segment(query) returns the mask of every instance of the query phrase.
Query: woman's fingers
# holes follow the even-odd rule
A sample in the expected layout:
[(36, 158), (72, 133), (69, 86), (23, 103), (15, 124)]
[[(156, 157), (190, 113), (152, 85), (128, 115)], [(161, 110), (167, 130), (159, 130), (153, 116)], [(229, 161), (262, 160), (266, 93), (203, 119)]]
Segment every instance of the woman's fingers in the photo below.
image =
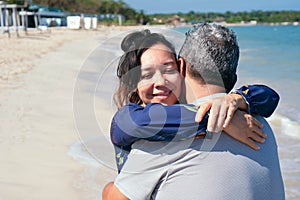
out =
[(248, 137), (255, 141), (260, 143), (264, 143), (266, 136), (267, 138), (266, 134), (264, 134), (262, 130), (263, 126), (263, 124), (261, 123), (256, 119), (249, 114), (245, 114), (245, 117), (247, 121), (249, 127), (251, 131)]
[(265, 142), (265, 138), (263, 138), (256, 134), (253, 134), (253, 135), (249, 137), (249, 138), (255, 142), (264, 143)]
[(223, 127), (224, 119), (226, 117), (226, 113), (223, 112), (226, 112), (222, 106), (221, 105), (221, 104), (214, 102), (210, 110), (207, 127), (207, 130), (211, 132), (219, 132), (223, 130), (222, 125)]
[(200, 107), (195, 118), (195, 122), (200, 122), (203, 118), (206, 112), (210, 111), (209, 116), (208, 123), (207, 127), (208, 131), (214, 132), (218, 132), (222, 130), (227, 127), (232, 119), (234, 114), (238, 107), (237, 99), (229, 95), (224, 95), (226, 96), (213, 98), (208, 100), (200, 106)]
[(248, 125), (250, 129), (250, 131), (248, 135), (248, 138), (254, 142), (264, 143), (265, 141), (266, 136), (261, 129), (263, 127), (262, 123), (261, 123), (256, 119), (250, 115), (249, 114), (245, 114), (245, 117), (247, 121)]
[(245, 144), (249, 146), (251, 148), (255, 150), (259, 150), (260, 148), (252, 139), (248, 138), (245, 142)]
[(239, 102), (238, 98), (235, 97), (235, 95), (226, 95), (227, 99), (229, 105), (227, 113), (227, 116), (223, 125), (223, 128), (229, 127), (228, 126), (234, 115), (236, 110), (237, 110), (239, 106)]
[(256, 142), (263, 143), (265, 142), (266, 134), (264, 134), (262, 130), (257, 126), (253, 126), (255, 127), (252, 127), (252, 131), (249, 136), (249, 138)]
[(229, 107), (228, 109), (226, 118), (224, 122), (223, 127), (224, 129), (228, 127), (230, 123), (230, 122), (232, 119), (236, 110), (236, 108), (234, 107)]
[(262, 127), (263, 129), (263, 124), (256, 119), (252, 117), (253, 119), (253, 124), (257, 126), (257, 127), (261, 129)]
[(252, 130), (253, 128), (252, 133), (253, 135), (257, 135), (259, 137), (263, 139), (267, 137), (266, 133), (265, 135), (261, 128), (257, 126), (253, 126)]
[(262, 128), (262, 124), (256, 119), (249, 114), (239, 110), (237, 110), (234, 115), (229, 126), (225, 129), (225, 132), (232, 137), (237, 140), (247, 145), (251, 148), (257, 150), (259, 149), (258, 143), (264, 143), (265, 141), (266, 136), (263, 132)]
[(208, 101), (202, 104), (201, 105), (199, 108), (195, 117), (195, 121), (197, 122), (201, 122), (206, 113), (210, 110), (211, 106), (212, 105), (210, 101)]
[[(217, 105), (216, 104), (215, 111), (217, 113), (215, 118), (215, 125), (211, 127), (213, 128), (215, 132), (218, 132), (223, 130), (224, 124), (226, 120), (228, 117), (228, 108), (229, 108), (228, 104), (226, 105), (223, 104), (225, 103)], [(212, 109), (214, 108), (213, 106)]]

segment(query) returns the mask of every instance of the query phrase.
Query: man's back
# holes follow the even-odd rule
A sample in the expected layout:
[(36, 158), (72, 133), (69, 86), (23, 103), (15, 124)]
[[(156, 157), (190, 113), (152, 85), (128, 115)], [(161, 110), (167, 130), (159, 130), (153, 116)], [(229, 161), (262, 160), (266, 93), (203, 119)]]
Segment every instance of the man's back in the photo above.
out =
[(187, 140), (179, 142), (149, 142), (144, 140), (137, 142), (133, 145), (133, 149), (121, 173), (118, 177), (115, 183), (122, 192), (132, 199), (148, 199), (152, 198), (159, 199), (244, 199), (284, 199), (284, 191), (277, 151), (277, 146), (275, 138), (269, 125), (262, 117), (256, 116), (264, 125), (263, 131), (268, 135), (266, 142), (261, 145), (260, 151), (255, 151), (235, 140), (226, 134), (220, 134), (218, 140), (215, 140), (218, 135), (214, 135), (212, 139), (205, 139)]

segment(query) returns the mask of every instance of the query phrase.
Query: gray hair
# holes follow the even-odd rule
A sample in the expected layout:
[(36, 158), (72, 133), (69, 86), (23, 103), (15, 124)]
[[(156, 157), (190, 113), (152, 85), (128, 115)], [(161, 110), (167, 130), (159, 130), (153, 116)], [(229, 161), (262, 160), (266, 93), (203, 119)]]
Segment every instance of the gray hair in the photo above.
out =
[(224, 87), (228, 93), (233, 87), (237, 80), (236, 73), (239, 57), (239, 48), (235, 33), (231, 30), (225, 27), (215, 24), (204, 23), (195, 25), (192, 29), (187, 32), (185, 41), (179, 53), (179, 57), (181, 57), (186, 61), (187, 71), (194, 79), (210, 84), (220, 85)]

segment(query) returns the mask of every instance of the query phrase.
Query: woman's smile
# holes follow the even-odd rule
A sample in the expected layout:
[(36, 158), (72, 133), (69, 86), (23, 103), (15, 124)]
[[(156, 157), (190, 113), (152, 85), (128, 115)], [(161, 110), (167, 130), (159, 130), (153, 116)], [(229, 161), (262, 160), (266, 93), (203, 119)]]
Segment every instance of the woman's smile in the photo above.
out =
[(172, 91), (170, 90), (168, 91), (166, 91), (158, 92), (154, 94), (152, 94), (153, 97), (161, 100), (165, 100), (166, 99), (171, 95)]

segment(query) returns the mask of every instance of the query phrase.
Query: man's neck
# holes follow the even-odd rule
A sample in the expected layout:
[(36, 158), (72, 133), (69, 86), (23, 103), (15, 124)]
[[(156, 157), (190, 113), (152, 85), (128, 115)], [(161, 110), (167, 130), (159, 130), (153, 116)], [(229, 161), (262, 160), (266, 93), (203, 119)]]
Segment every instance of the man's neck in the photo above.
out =
[(197, 99), (212, 95), (218, 93), (225, 93), (225, 88), (220, 86), (208, 84), (203, 84), (198, 81), (192, 80), (191, 81), (190, 79), (186, 81), (186, 94), (187, 102), (190, 103), (194, 102)]

